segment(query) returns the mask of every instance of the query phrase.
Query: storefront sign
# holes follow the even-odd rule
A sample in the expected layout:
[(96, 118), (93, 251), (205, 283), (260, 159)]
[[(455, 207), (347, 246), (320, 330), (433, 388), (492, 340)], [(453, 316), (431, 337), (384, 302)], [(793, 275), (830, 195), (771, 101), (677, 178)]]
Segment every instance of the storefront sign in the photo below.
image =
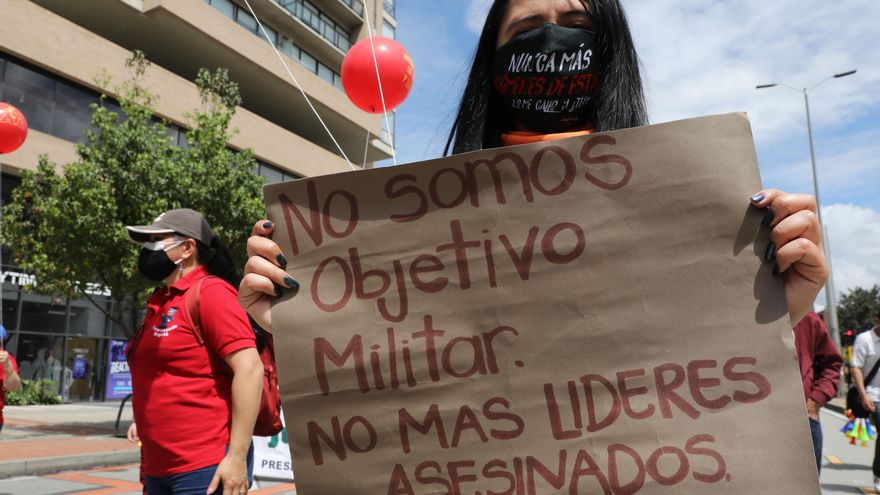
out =
[(515, 147), (488, 150), (416, 164), (331, 175), (267, 186), (264, 190), (270, 219), (278, 226), (273, 237), (289, 260), (288, 270), (303, 286), (295, 297), (288, 290), (272, 310), (282, 394), (299, 490), (304, 494), (539, 493), (694, 494), (717, 493), (820, 493), (782, 281), (762, 259), (770, 232), (760, 226), (764, 212), (750, 206), (749, 197), (761, 188), (749, 120), (742, 114), (730, 114)]
[(126, 349), (128, 341), (111, 340), (109, 343), (108, 356), (108, 368), (105, 393), (105, 399), (110, 400), (119, 399), (123, 399), (132, 392), (131, 375), (126, 357)]
[[(29, 274), (22, 272), (10, 270), (0, 271), (0, 283), (8, 283), (19, 286), (37, 286), (37, 280), (35, 275)], [(88, 283), (85, 292), (90, 295), (111, 296), (112, 294), (109, 288), (100, 284), (94, 283)]]

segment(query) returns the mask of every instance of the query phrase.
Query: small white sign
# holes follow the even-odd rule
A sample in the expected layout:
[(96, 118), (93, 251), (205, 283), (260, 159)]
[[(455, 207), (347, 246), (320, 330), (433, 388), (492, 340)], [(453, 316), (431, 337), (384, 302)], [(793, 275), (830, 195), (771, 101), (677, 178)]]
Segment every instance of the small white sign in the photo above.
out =
[(288, 441), (287, 431), (285, 427), (280, 434), (270, 437), (253, 436), (254, 450), (254, 477), (258, 479), (267, 479), (294, 482), (294, 476)]

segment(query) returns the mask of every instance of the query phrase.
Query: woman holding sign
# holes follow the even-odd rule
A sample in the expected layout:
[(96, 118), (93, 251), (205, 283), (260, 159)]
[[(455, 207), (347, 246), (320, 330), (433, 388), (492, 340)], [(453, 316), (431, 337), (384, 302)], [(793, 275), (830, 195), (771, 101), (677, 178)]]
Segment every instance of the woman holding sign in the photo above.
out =
[[(556, 139), (645, 125), (647, 121), (639, 64), (624, 11), (619, 0), (495, 0), (489, 11), (479, 42), (457, 116), (448, 139), (446, 150), (455, 154), (482, 149)], [(791, 321), (798, 322), (806, 315), (828, 276), (828, 267), (820, 245), (821, 229), (817, 219), (815, 198), (767, 188), (748, 198), (752, 206), (766, 211), (763, 225), (773, 230), (764, 257), (769, 262), (775, 262), (774, 273), (783, 277)], [(253, 228), (253, 235), (248, 242), (249, 259), (238, 300), (263, 328), (271, 328), (270, 301), (284, 290), (298, 290), (298, 284), (285, 272), (286, 260), (277, 245), (268, 238), (274, 227), (272, 222), (260, 221)]]

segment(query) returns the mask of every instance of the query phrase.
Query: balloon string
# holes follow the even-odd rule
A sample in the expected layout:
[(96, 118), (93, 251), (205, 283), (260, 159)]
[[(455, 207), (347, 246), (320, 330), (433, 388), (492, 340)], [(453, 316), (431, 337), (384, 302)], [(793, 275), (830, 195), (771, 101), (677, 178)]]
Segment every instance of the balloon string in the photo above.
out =
[(367, 5), (366, 0), (362, 0), (365, 12), (365, 18), (367, 26), (369, 39), (372, 52), (377, 79), (386, 127), (389, 137), (392, 153), (392, 158), (395, 165), (398, 165), (396, 156), (393, 132), (392, 132), (389, 119), (381, 80), (379, 70), (377, 58), (370, 21), (370, 14)]
[(368, 147), (371, 136), (371, 132), (367, 129), (367, 138), (365, 144), (363, 160), (363, 167), (366, 168), (367, 156), (368, 151)]
[(353, 171), (358, 169), (353, 165), (332, 133), (321, 117), (289, 67), (272, 41), (250, 4), (248, 0), (243, 0), (257, 23), (260, 30), (287, 72), (301, 93), (307, 103), (337, 148)]

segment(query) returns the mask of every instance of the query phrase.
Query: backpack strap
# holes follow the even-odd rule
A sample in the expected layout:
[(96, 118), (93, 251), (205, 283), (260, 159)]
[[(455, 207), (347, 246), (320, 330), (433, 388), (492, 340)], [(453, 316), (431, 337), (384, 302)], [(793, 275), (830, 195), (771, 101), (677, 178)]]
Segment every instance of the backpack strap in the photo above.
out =
[(199, 345), (204, 345), (208, 347), (204, 331), (201, 326), (200, 313), (200, 293), (203, 283), (210, 278), (219, 278), (214, 276), (209, 275), (198, 280), (188, 289), (185, 298), (185, 308), (190, 321), (193, 325), (194, 335)]
[(868, 385), (873, 379), (876, 375), (878, 371), (878, 368), (880, 368), (880, 358), (878, 358), (873, 367), (867, 376), (865, 377), (864, 382), (864, 386), (867, 387)]

